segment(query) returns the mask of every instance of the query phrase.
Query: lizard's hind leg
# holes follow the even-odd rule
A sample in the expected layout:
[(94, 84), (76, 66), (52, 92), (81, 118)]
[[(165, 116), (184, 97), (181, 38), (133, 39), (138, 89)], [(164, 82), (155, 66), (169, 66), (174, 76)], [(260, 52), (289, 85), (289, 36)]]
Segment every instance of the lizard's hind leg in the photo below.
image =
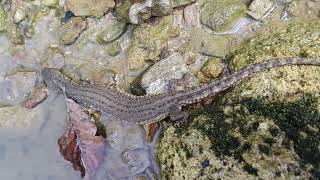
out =
[(187, 123), (188, 117), (188, 113), (186, 111), (182, 111), (182, 108), (178, 106), (174, 105), (176, 106), (171, 107), (170, 109), (169, 116), (172, 121), (173, 121), (175, 126), (180, 127)]

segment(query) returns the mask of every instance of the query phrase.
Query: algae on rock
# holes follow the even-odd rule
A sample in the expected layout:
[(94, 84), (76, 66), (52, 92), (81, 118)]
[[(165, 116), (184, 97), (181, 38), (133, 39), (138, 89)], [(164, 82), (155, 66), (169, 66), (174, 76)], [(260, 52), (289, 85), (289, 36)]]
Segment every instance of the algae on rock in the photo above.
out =
[(164, 48), (174, 32), (173, 25), (173, 16), (166, 16), (153, 23), (143, 23), (138, 26), (134, 29), (133, 34), (132, 41), (130, 46), (127, 50), (128, 61), (129, 65), (129, 69), (134, 71), (139, 69), (143, 67), (147, 64), (147, 61), (154, 61), (158, 60), (162, 49)]
[(218, 32), (223, 32), (231, 28), (235, 23), (240, 18), (244, 16), (246, 12), (246, 5), (240, 0), (201, 0), (200, 3), (200, 17), (201, 15), (200, 19), (203, 24), (208, 27)]
[(5, 30), (6, 26), (6, 13), (1, 3), (0, 6), (0, 32)]
[[(199, 179), (218, 178), (214, 174), (222, 171), (220, 178), (229, 178), (224, 176), (224, 167), (222, 168), (213, 159), (222, 158), (225, 164), (234, 163), (234, 169), (229, 169), (227, 172), (237, 178), (259, 178), (306, 179), (315, 178), (319, 174), (318, 163), (320, 159), (320, 121), (320, 67), (310, 66), (285, 66), (257, 74), (241, 83), (236, 84), (232, 90), (226, 92), (222, 98), (216, 98), (214, 103), (199, 110), (191, 111), (188, 126), (183, 129), (176, 129), (172, 126), (166, 129), (159, 143), (157, 156), (161, 165), (161, 171), (164, 177), (179, 179), (187, 175)], [(251, 64), (272, 58), (291, 57), (298, 56), (320, 58), (319, 32), (320, 22), (294, 22), (283, 27), (268, 26), (274, 30), (267, 34), (263, 33), (252, 39), (247, 46), (236, 52), (230, 58), (233, 69), (238, 70)], [(214, 169), (208, 177), (205, 169), (201, 170), (201, 161), (208, 159), (211, 163), (208, 169)], [(201, 159), (192, 164), (195, 158)], [(178, 131), (179, 135), (175, 135), (173, 131)], [(209, 147), (203, 145), (211, 143)], [(201, 153), (196, 150), (201, 148)], [(201, 134), (194, 137), (193, 134)]]

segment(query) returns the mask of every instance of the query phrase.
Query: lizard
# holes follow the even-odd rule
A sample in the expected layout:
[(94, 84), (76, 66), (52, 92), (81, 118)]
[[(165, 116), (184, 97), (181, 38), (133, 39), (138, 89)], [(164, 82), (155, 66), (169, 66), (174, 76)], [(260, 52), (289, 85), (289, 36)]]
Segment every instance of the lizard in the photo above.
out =
[(82, 106), (85, 107), (92, 107), (104, 114), (105, 113), (111, 115), (119, 120), (125, 121), (136, 124), (145, 124), (160, 121), (168, 116), (172, 121), (187, 120), (187, 113), (181, 110), (184, 106), (195, 103), (206, 97), (215, 95), (231, 87), (238, 82), (243, 80), (259, 72), (277, 67), (289, 65), (307, 65), (320, 66), (320, 59), (294, 57), (292, 58), (281, 58), (268, 60), (260, 63), (252, 64), (240, 70), (225, 75), (218, 79), (201, 86), (178, 91), (174, 91), (166, 93), (153, 95), (136, 96), (122, 91), (115, 87), (105, 85), (98, 83), (77, 83), (66, 76), (56, 69), (48, 68), (44, 68), (41, 72), (45, 82), (50, 90), (58, 93), (64, 91), (66, 97), (74, 100)]

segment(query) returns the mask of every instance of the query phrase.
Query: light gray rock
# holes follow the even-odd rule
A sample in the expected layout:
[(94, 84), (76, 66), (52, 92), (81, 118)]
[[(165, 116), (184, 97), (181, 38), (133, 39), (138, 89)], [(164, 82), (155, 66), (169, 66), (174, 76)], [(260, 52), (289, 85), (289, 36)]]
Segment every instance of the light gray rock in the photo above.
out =
[[(151, 67), (144, 75), (141, 81), (141, 84), (148, 94), (156, 94), (163, 93), (167, 91), (167, 86), (170, 81), (177, 80), (182, 80), (184, 75), (190, 75), (191, 77), (191, 72), (189, 68), (187, 66), (180, 53), (175, 52), (166, 58), (160, 61)], [(191, 85), (194, 81), (194, 79), (190, 79), (191, 82), (185, 82)]]
[(36, 83), (36, 77), (37, 77), (35, 72), (19, 72), (15, 74), (8, 76), (4, 79), (0, 81), (0, 106), (10, 106), (18, 104), (24, 101), (30, 94), (32, 90)]
[(259, 20), (263, 18), (268, 12), (269, 11), (273, 8), (273, 1), (269, 0), (253, 0), (250, 5), (249, 7), (249, 11), (247, 11), (247, 14), (254, 18), (254, 19)]

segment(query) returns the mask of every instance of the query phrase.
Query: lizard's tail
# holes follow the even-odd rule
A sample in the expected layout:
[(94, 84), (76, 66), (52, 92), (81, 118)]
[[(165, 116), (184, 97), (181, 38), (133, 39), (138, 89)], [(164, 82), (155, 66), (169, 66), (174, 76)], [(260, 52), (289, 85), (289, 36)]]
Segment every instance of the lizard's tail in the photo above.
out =
[(214, 95), (229, 88), (239, 81), (249, 77), (259, 72), (273, 68), (288, 65), (309, 65), (320, 66), (320, 59), (302, 58), (295, 58), (273, 59), (265, 62), (250, 65), (242, 69), (231, 74), (225, 76), (218, 80), (213, 81), (206, 85), (196, 88), (189, 90), (183, 92), (177, 97), (179, 102), (183, 105), (184, 104), (189, 104), (197, 102), (199, 99)]

